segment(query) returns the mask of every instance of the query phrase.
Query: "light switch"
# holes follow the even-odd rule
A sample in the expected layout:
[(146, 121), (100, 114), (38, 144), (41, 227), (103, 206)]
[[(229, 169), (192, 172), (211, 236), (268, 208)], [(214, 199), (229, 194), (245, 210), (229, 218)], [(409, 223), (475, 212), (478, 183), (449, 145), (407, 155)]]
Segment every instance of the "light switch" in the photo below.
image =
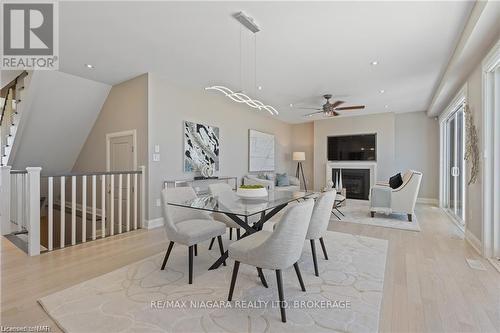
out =
[(153, 161), (155, 162), (159, 162), (160, 160), (160, 154), (153, 154)]
[(156, 199), (156, 205), (157, 207), (161, 207), (161, 201), (158, 197), (158, 199)]
[(160, 146), (161, 145), (157, 144), (155, 145), (154, 146), (154, 152), (156, 153), (160, 153)]

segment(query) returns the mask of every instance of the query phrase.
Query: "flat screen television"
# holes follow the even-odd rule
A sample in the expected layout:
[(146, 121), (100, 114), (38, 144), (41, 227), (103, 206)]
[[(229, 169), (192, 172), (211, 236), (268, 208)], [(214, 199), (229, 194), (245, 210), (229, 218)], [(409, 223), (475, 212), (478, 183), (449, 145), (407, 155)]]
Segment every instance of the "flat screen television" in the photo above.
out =
[(376, 161), (376, 134), (364, 134), (362, 135), (334, 136), (328, 137), (327, 147), (328, 157), (327, 155), (329, 161)]

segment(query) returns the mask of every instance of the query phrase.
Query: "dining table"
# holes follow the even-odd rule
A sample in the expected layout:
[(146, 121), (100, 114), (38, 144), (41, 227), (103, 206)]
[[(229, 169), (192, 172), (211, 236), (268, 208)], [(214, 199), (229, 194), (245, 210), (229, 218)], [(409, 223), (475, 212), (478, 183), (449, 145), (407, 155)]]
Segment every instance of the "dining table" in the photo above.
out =
[[(262, 230), (263, 225), (279, 212), (292, 202), (300, 201), (308, 198), (314, 195), (314, 192), (296, 191), (269, 191), (265, 197), (251, 198), (246, 198), (240, 197), (235, 191), (228, 191), (217, 194), (219, 195), (207, 194), (201, 195), (186, 201), (176, 201), (174, 197), (168, 200), (166, 204), (174, 206), (205, 211), (212, 213), (218, 213), (223, 214), (238, 224), (244, 231), (241, 238)], [(217, 269), (221, 264), (225, 262), (228, 256), (227, 250), (210, 266), (209, 270)]]

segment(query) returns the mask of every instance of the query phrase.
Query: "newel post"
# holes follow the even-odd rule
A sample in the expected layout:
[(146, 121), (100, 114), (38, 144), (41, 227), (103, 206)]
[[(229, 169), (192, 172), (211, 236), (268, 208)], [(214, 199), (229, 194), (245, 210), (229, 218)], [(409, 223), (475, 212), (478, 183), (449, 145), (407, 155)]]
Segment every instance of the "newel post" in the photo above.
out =
[(11, 192), (10, 176), (11, 166), (1, 166), (0, 169), (0, 215), (1, 231), (2, 235), (6, 235), (11, 233), (10, 208), (11, 199), (10, 197), (11, 195), (10, 190)]
[(30, 167), (26, 168), (28, 176), (28, 220), (26, 225), (28, 230), (28, 255), (35, 256), (40, 254), (40, 177), (41, 167)]
[(145, 224), (146, 208), (147, 210), (146, 203), (146, 183), (145, 170), (146, 170), (145, 166), (140, 166), (139, 169), (141, 172), (141, 198), (140, 196), (141, 203), (141, 207), (140, 228), (144, 228)]

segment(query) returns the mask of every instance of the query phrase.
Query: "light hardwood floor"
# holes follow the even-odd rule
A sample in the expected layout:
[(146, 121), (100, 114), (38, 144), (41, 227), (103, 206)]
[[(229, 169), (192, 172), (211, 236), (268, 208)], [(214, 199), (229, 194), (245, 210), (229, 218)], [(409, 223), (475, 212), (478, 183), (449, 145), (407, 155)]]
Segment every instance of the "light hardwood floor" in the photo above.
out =
[[(440, 210), (432, 206), (419, 205), (416, 212), (423, 232), (405, 231), (350, 223), (336, 222), (331, 224), (331, 230), (385, 239), (389, 240), (389, 247), (385, 277), (384, 292), (379, 331), (387, 332), (500, 332), (500, 274), (476, 253), (474, 249), (463, 240), (458, 230)], [(141, 230), (56, 251), (36, 257), (28, 257), (3, 237), (1, 247), (1, 324), (20, 326), (49, 325), (53, 331), (60, 331), (35, 300), (41, 297), (111, 271), (167, 249), (163, 228), (151, 230)], [(465, 258), (480, 259), (486, 267), (486, 271), (473, 270), (466, 263)]]

